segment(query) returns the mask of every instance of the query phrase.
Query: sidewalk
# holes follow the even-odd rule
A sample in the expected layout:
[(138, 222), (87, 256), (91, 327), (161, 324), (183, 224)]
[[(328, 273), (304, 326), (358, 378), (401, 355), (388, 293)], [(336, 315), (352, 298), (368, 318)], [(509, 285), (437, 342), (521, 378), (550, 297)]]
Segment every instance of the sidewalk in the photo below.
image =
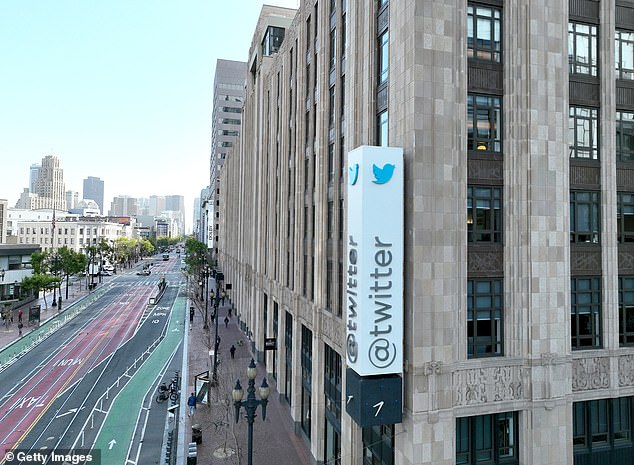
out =
[[(239, 379), (246, 399), (248, 383), (246, 371), (252, 357), (247, 339), (238, 326), (237, 318), (233, 314), (226, 328), (224, 320), (229, 308), (228, 298), (219, 308), (218, 335), (221, 339), (218, 357), (220, 362), (217, 368), (219, 386), (210, 388), (209, 405), (199, 404), (192, 418), (185, 416), (185, 451), (192, 438), (192, 425), (198, 425), (202, 430), (202, 443), (197, 446), (197, 464), (204, 465), (247, 463), (247, 425), (244, 408), (241, 409), (239, 422), (235, 424), (235, 416), (231, 391)], [(257, 415), (253, 427), (253, 462), (259, 465), (277, 465), (281, 464), (308, 465), (312, 463), (308, 442), (294, 432), (294, 426), (287, 404), (280, 400), (275, 380), (267, 378), (270, 389), (266, 414), (266, 420), (262, 422), (261, 405), (257, 409)], [(194, 376), (208, 370), (210, 378), (214, 367), (209, 354), (209, 341), (214, 339), (215, 323), (210, 320), (214, 309), (210, 306), (209, 337), (203, 328), (204, 312), (196, 309), (193, 324), (189, 324), (189, 371), (187, 375), (188, 393), (183, 393), (187, 398), (194, 390)], [(255, 382), (257, 399), (259, 399), (259, 388), (266, 373), (266, 366), (258, 364)], [(229, 350), (232, 344), (236, 347), (235, 358), (231, 358)], [(239, 463), (236, 459), (236, 451), (242, 455)]]
[[(46, 321), (59, 314), (59, 306), (51, 307), (53, 297), (52, 293), (46, 293), (46, 303), (42, 297), (17, 307), (13, 311), (13, 320), (8, 327), (0, 324), (0, 351), (4, 350), (8, 346), (20, 338), (18, 324), (18, 316), (20, 309), (22, 313), (23, 326), (22, 331), (23, 336), (37, 327), (28, 325), (29, 311), (30, 307), (40, 305), (40, 325)], [(78, 281), (75, 281), (69, 288), (68, 300), (66, 299), (65, 284), (62, 287), (62, 312), (66, 309), (89, 294), (86, 288), (84, 279), (81, 284), (81, 289)], [(105, 278), (101, 285), (106, 283)]]

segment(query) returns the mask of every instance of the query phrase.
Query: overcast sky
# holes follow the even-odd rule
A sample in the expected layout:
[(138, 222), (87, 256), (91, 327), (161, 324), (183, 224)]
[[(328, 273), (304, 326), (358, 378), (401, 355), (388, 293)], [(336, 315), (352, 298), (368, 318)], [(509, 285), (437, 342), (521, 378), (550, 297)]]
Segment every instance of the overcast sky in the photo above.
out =
[(112, 196), (184, 195), (187, 209), (187, 229), (191, 229), (193, 200), (208, 183), (211, 132), (212, 90), (216, 59), (246, 61), (255, 26), (263, 3), (298, 8), (299, 0), (182, 0), (112, 0), (70, 1), (1, 0), (0, 8), (0, 195), (13, 207), (23, 189), (28, 186), (30, 164), (39, 163), (47, 153), (60, 157), (67, 190), (78, 191), (81, 199), (83, 179), (91, 175), (105, 181), (105, 203), (108, 210)]

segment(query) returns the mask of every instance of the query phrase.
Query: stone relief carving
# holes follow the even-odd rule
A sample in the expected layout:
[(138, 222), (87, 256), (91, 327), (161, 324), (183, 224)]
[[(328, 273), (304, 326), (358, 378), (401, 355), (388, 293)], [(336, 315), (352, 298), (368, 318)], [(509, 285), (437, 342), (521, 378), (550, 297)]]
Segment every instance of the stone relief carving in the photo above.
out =
[(505, 366), (503, 367), (495, 367), (461, 370), (453, 373), (454, 398), (454, 406), (461, 406), (500, 401), (521, 399), (525, 397), (521, 374), (521, 370), (519, 366)]
[(433, 361), (425, 362), (424, 366), (423, 367), (423, 372), (425, 376), (429, 376), (429, 375), (433, 374), (437, 375), (440, 374), (442, 366), (442, 362), (441, 361), (437, 361)]
[(633, 386), (634, 384), (634, 355), (626, 355), (618, 357), (618, 382), (620, 387)]
[(608, 388), (610, 384), (609, 375), (609, 357), (597, 357), (591, 358), (574, 359), (572, 365), (572, 391), (581, 391)]

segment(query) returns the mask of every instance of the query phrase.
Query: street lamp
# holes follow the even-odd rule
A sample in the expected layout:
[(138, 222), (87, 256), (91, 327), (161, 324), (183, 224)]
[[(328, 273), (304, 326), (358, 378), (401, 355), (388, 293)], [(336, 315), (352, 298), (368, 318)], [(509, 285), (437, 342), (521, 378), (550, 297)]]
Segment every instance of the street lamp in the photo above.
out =
[(218, 310), (218, 299), (217, 294), (213, 300), (214, 304), (214, 320), (215, 327), (214, 352), (213, 367), (212, 380), (215, 385), (217, 382), (217, 376), (218, 354), (219, 347), (218, 328), (218, 323), (219, 319)]
[(252, 358), (247, 370), (248, 384), (246, 400), (242, 400), (244, 393), (238, 379), (232, 393), (232, 397), (234, 401), (235, 415), (235, 421), (238, 423), (241, 407), (244, 407), (248, 424), (248, 465), (252, 465), (253, 441), (253, 425), (258, 405), (262, 405), (262, 419), (265, 420), (266, 416), (266, 408), (270, 389), (265, 378), (263, 379), (261, 387), (259, 388), (260, 400), (256, 399), (255, 394), (255, 388), (256, 366), (253, 358)]
[(209, 299), (208, 290), (208, 283), (210, 271), (208, 266), (204, 266), (203, 272), (204, 280), (202, 293), (203, 291), (205, 298), (205, 307), (204, 324), (203, 329), (207, 330), (209, 328), (208, 321), (208, 303)]

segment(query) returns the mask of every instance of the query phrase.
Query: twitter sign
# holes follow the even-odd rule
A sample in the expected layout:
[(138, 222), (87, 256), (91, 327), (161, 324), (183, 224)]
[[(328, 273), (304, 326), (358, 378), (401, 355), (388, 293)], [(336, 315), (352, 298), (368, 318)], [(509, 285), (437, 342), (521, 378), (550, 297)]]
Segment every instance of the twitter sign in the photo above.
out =
[(404, 193), (403, 152), (401, 148), (362, 146), (348, 153), (347, 230), (346, 322), (346, 364), (361, 376), (402, 373), (403, 355), (403, 240), (404, 236), (403, 211)]

